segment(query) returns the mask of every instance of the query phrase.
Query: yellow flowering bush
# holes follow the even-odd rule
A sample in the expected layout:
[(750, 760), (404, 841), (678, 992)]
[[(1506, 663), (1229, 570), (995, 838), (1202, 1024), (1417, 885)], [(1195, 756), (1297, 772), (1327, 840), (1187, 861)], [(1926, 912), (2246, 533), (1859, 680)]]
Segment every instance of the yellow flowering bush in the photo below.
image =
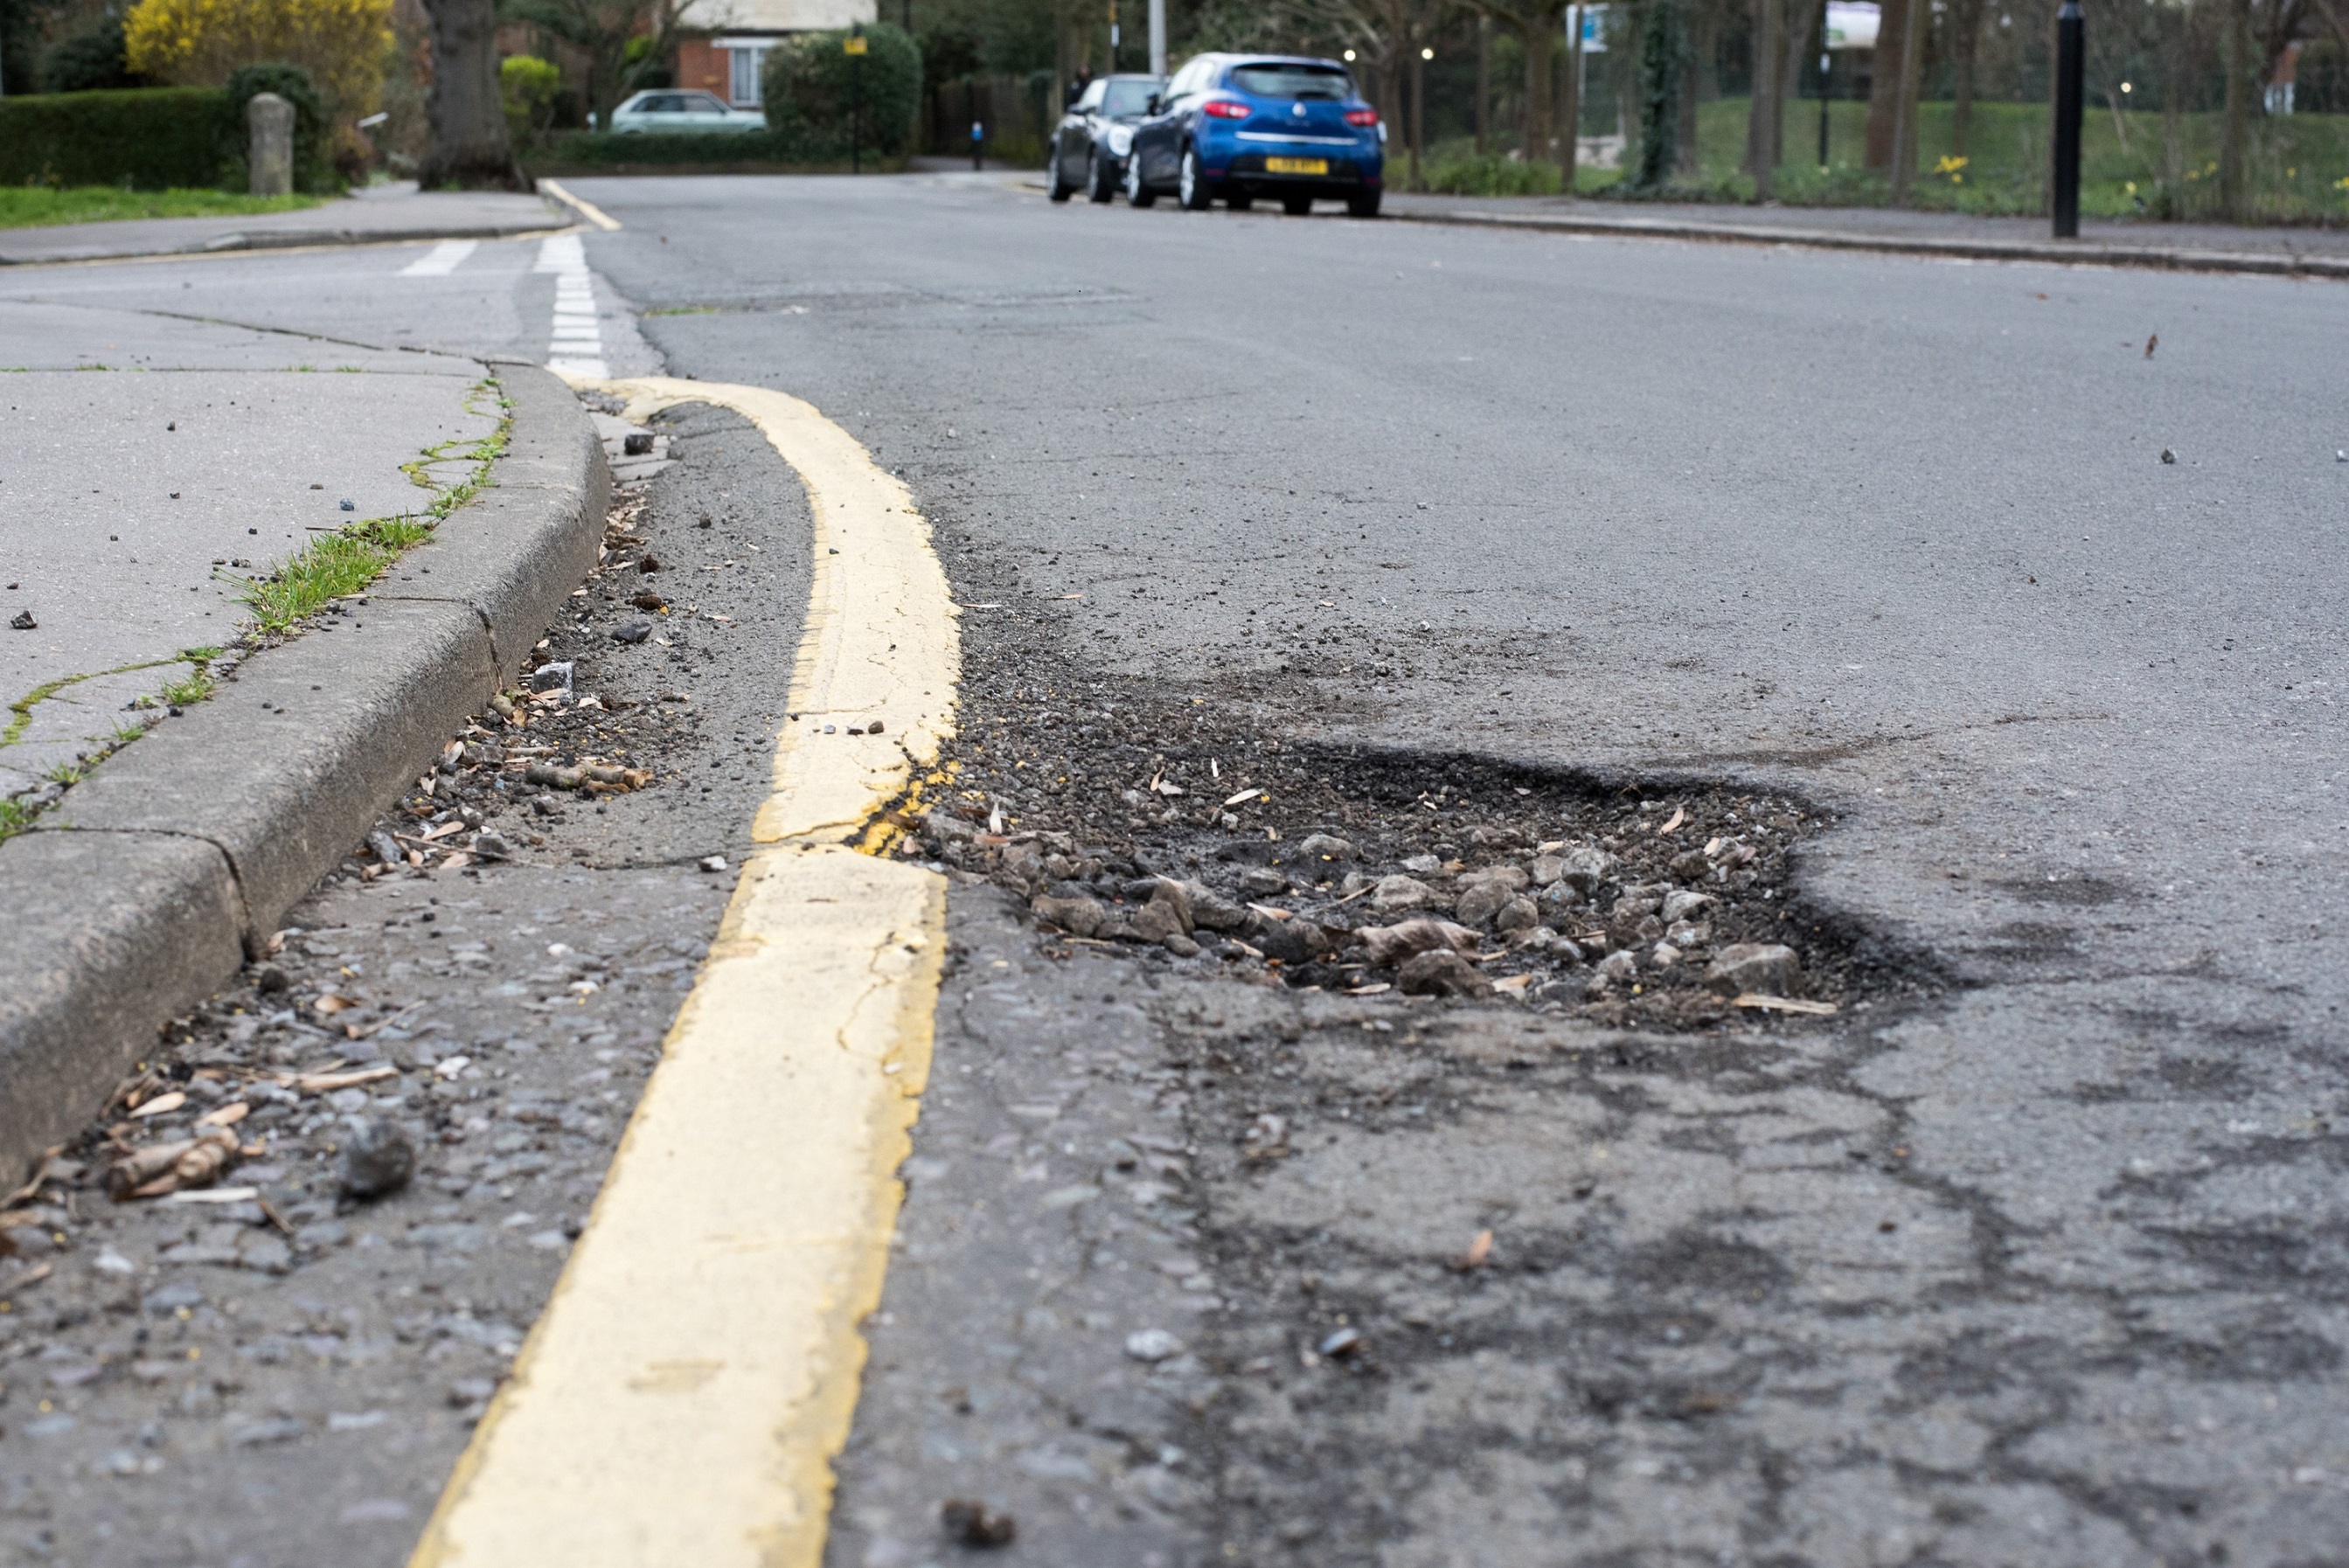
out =
[(124, 20), (127, 58), (130, 70), (173, 84), (218, 87), (239, 67), (264, 62), (285, 61), (306, 69), (337, 119), (367, 112), (379, 91), (390, 48), (392, 0), (138, 0)]

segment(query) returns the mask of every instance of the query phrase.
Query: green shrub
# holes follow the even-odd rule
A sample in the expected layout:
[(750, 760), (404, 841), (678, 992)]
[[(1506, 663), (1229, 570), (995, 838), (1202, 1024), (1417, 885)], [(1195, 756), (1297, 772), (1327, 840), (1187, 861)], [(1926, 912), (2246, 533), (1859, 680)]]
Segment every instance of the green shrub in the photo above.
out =
[(554, 121), (558, 96), (563, 85), (560, 68), (550, 62), (529, 55), (515, 55), (500, 62), (500, 79), (502, 100), (512, 140), (518, 150), (533, 150), (543, 142)]
[[(1556, 195), (1562, 191), (1562, 171), (1557, 165), (1545, 161), (1530, 162), (1500, 155), (1470, 156), (1429, 160), (1423, 175), (1429, 191), (1473, 196)], [(1387, 164), (1391, 171), (1397, 170), (1402, 160), (1391, 156)]]
[[(921, 51), (908, 34), (885, 23), (864, 29), (868, 50), (862, 57), (845, 53), (846, 32), (801, 34), (769, 51), (763, 69), (762, 86), (767, 119), (774, 132), (799, 149), (802, 159), (823, 161), (848, 160), (852, 151), (852, 84), (862, 105), (853, 116), (859, 128), (855, 139), (864, 152), (896, 158), (911, 150), (922, 93)], [(861, 58), (861, 84), (855, 82)]]
[(122, 185), (149, 190), (219, 185), (229, 157), (241, 156), (226, 92), (209, 88), (148, 88), (0, 98), (0, 184)]
[[(689, 168), (757, 167), (845, 168), (850, 161), (844, 137), (835, 154), (813, 152), (801, 139), (771, 130), (741, 133), (605, 133), (583, 131), (556, 136), (549, 144), (544, 158), (533, 160), (530, 168), (595, 170), (632, 165)], [(879, 170), (895, 160), (883, 158), (867, 146), (864, 165)]]
[(108, 17), (93, 30), (65, 40), (51, 49), (44, 64), (42, 77), (44, 90), (53, 93), (127, 88), (143, 84), (128, 67), (123, 27), (119, 18)]
[(295, 108), (294, 181), (296, 191), (317, 193), (340, 191), (340, 184), (332, 167), (324, 107), (307, 72), (291, 64), (274, 62), (241, 67), (231, 75), (224, 89), (228, 98), (232, 142), (223, 181), (235, 190), (249, 186), (247, 104), (252, 98), (266, 90), (285, 98)]

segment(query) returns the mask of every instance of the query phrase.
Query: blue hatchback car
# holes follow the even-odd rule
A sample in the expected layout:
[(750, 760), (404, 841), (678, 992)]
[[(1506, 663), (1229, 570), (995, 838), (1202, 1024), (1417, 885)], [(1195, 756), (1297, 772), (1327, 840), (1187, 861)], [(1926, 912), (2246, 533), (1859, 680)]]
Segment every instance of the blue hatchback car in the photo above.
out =
[(1309, 57), (1209, 54), (1193, 57), (1170, 78), (1153, 112), (1134, 129), (1123, 191), (1133, 206), (1150, 206), (1161, 193), (1174, 193), (1187, 209), (1205, 210), (1219, 198), (1235, 209), (1247, 209), (1257, 197), (1279, 201), (1288, 213), (1303, 215), (1316, 199), (1343, 200), (1354, 217), (1376, 216), (1382, 190), (1384, 128), (1341, 63)]

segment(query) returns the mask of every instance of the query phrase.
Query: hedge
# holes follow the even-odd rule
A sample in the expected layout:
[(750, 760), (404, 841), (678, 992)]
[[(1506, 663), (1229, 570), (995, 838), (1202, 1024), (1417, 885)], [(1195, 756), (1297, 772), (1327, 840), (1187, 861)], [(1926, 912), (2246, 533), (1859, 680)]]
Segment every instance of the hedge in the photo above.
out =
[(103, 90), (0, 98), (0, 182), (68, 185), (129, 185), (137, 189), (206, 187), (221, 183), (225, 160), (238, 150), (229, 95), (222, 89), (184, 88)]
[(922, 95), (922, 56), (911, 36), (888, 24), (875, 24), (863, 30), (866, 51), (861, 57), (845, 53), (846, 32), (799, 34), (769, 51), (762, 70), (762, 93), (768, 123), (775, 132), (794, 139), (810, 156), (828, 160), (849, 159), (853, 129), (864, 155), (900, 156), (911, 150)]
[[(834, 153), (810, 146), (803, 137), (770, 130), (741, 132), (605, 133), (580, 131), (554, 137), (543, 159), (528, 160), (533, 171), (583, 170), (674, 167), (682, 170), (808, 168), (846, 167), (850, 160), (844, 145)], [(892, 164), (868, 146), (864, 156), (866, 166), (878, 170)]]

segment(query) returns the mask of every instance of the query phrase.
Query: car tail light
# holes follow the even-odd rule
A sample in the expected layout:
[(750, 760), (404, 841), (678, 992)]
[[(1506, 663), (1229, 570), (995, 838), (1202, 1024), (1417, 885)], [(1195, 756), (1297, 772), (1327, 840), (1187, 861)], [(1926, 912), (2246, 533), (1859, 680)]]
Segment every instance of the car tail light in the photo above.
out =
[(1358, 127), (1369, 127), (1376, 125), (1379, 119), (1377, 111), (1371, 108), (1360, 108), (1347, 111), (1344, 118), (1348, 124)]
[(1247, 119), (1252, 112), (1251, 107), (1244, 103), (1229, 100), (1209, 99), (1201, 106), (1205, 113), (1216, 118), (1230, 119)]

